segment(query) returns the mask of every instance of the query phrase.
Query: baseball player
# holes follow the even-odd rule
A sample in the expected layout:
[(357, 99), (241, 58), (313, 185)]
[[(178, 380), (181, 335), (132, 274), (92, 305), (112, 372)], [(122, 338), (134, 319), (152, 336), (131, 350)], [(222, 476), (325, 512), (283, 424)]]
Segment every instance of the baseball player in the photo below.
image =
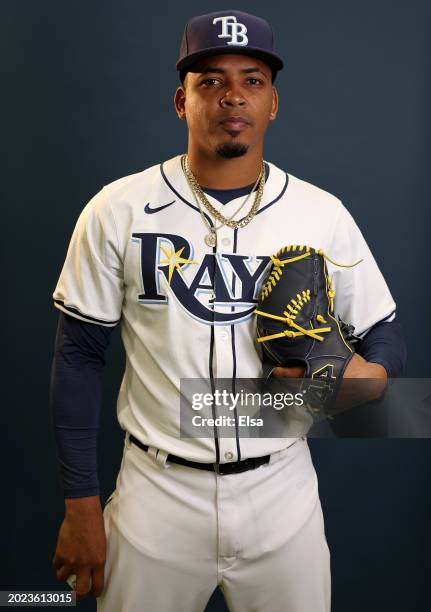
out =
[[(97, 597), (98, 612), (202, 611), (218, 585), (231, 612), (326, 612), (330, 610), (330, 555), (325, 535), (317, 480), (306, 437), (286, 438), (241, 437), (238, 427), (233, 437), (224, 437), (216, 425), (211, 436), (180, 436), (180, 387), (182, 379), (217, 380), (261, 377), (263, 352), (256, 341), (256, 306), (259, 289), (273, 253), (286, 244), (306, 244), (323, 249), (336, 261), (364, 261), (350, 270), (328, 265), (336, 292), (335, 312), (354, 326), (360, 341), (345, 376), (387, 379), (400, 373), (404, 357), (393, 298), (363, 236), (346, 208), (337, 198), (264, 160), (263, 145), (268, 124), (276, 119), (279, 100), (274, 80), (284, 64), (274, 50), (272, 28), (264, 19), (234, 10), (193, 17), (186, 25), (177, 66), (181, 83), (175, 94), (175, 112), (188, 124), (188, 152), (107, 185), (87, 203), (77, 222), (53, 297), (60, 314), (51, 384), (51, 411), (60, 462), (66, 509), (54, 557), (54, 567), (60, 581), (74, 575), (78, 600), (89, 593)], [(101, 401), (100, 375), (111, 332), (119, 323), (126, 354), (125, 372), (118, 397), (118, 420), (125, 433), (124, 452), (115, 488), (102, 510), (97, 476), (96, 441)], [(302, 368), (276, 368), (274, 376), (302, 377)]]

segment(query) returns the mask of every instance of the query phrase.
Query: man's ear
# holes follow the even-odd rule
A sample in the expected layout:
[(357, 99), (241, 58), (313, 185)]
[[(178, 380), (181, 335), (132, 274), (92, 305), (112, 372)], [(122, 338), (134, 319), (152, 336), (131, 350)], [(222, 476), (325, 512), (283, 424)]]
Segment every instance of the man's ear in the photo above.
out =
[(186, 98), (185, 89), (183, 86), (179, 86), (176, 91), (174, 97), (174, 103), (176, 111), (178, 116), (181, 120), (185, 120), (186, 116), (185, 109), (185, 102)]
[(270, 120), (275, 120), (278, 110), (279, 105), (279, 101), (278, 92), (277, 90), (273, 85), (272, 90), (272, 104), (270, 116)]

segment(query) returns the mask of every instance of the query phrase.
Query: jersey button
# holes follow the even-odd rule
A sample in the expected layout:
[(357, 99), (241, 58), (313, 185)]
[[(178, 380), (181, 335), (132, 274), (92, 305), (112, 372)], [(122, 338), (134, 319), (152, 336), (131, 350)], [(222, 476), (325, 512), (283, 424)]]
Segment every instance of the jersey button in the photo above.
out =
[(220, 334), (221, 339), (223, 340), (227, 340), (229, 337), (229, 333), (226, 331), (222, 331)]
[(231, 461), (232, 460), (234, 455), (233, 454), (231, 451), (226, 451), (228, 452), (225, 452), (224, 456), (227, 461)]
[(231, 242), (232, 241), (228, 238), (226, 237), (221, 240), (223, 241), (221, 241), (224, 246), (229, 246)]

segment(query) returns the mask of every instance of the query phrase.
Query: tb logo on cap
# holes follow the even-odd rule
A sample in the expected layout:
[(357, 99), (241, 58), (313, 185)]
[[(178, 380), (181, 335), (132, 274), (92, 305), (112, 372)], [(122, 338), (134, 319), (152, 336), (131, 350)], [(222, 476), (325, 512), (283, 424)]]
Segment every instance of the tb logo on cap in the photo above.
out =
[(213, 19), (213, 25), (218, 22), (222, 22), (222, 33), (217, 36), (220, 38), (230, 38), (232, 39), (226, 43), (229, 45), (240, 45), (245, 46), (248, 44), (247, 29), (245, 25), (237, 21), (236, 16), (225, 16), (219, 17)]

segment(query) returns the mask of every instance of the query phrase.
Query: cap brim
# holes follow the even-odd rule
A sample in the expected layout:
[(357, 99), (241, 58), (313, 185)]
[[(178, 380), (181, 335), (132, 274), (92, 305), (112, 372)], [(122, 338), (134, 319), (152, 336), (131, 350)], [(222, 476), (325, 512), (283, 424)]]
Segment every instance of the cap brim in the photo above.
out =
[(199, 60), (207, 56), (223, 54), (238, 54), (247, 55), (258, 58), (266, 63), (274, 70), (278, 71), (283, 68), (284, 64), (279, 56), (262, 49), (254, 47), (232, 46), (228, 47), (214, 47), (205, 49), (189, 55), (176, 63), (177, 70), (182, 71), (188, 69)]

